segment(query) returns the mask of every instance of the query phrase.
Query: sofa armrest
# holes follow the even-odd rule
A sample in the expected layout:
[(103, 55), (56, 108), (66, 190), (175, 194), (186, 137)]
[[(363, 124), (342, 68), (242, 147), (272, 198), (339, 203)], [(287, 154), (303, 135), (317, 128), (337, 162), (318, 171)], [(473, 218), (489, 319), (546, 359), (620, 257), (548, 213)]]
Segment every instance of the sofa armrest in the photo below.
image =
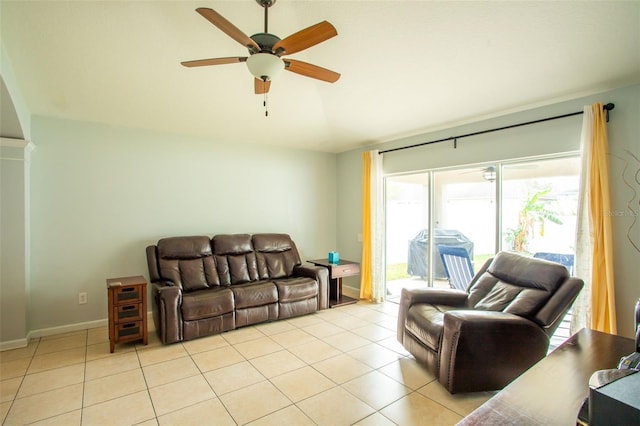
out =
[(439, 380), (451, 393), (501, 389), (546, 355), (550, 339), (538, 325), (531, 321), (513, 314), (489, 311), (455, 310), (444, 313), (443, 336), (441, 342)]
[(317, 281), (319, 294), (318, 297), (318, 309), (320, 310), (329, 308), (329, 296), (328, 273), (328, 269), (323, 267), (298, 265), (294, 267), (293, 272), (294, 275), (308, 277)]
[(164, 344), (177, 342), (183, 340), (182, 331), (182, 317), (180, 309), (182, 301), (182, 290), (168, 281), (153, 282), (153, 287), (154, 310), (158, 310), (154, 314), (154, 319), (156, 322), (156, 328), (160, 338)]
[(468, 294), (462, 290), (454, 289), (438, 289), (434, 288), (416, 289), (411, 289), (403, 288), (401, 292), (398, 315), (397, 330), (397, 340), (403, 345), (405, 323), (408, 311), (412, 305), (420, 303), (426, 303), (440, 305), (445, 305), (455, 307), (465, 307)]

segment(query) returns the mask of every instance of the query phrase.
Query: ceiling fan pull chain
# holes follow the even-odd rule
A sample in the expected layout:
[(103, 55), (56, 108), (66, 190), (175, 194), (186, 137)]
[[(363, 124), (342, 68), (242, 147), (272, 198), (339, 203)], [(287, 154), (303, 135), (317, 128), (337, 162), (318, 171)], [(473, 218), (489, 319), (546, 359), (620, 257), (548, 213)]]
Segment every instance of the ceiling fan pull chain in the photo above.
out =
[(263, 105), (265, 109), (265, 117), (268, 117), (268, 108), (267, 104), (268, 98), (268, 94), (266, 93), (264, 93), (264, 96)]

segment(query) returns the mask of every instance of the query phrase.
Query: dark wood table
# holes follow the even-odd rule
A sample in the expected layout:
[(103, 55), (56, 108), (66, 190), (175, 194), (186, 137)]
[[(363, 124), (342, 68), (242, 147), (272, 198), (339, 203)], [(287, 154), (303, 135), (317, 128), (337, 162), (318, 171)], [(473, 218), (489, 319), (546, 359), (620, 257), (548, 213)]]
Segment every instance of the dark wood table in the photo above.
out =
[(578, 413), (589, 392), (588, 380), (595, 371), (616, 368), (621, 358), (635, 351), (635, 342), (631, 339), (587, 329), (582, 329), (547, 356), (528, 370), (488, 401), (462, 420), (458, 425), (576, 425)]
[(329, 262), (328, 259), (315, 259), (313, 260), (308, 260), (309, 263), (328, 268), (330, 281), (329, 286), (329, 307), (335, 307), (355, 303), (359, 300), (343, 295), (342, 292), (342, 278), (344, 277), (358, 275), (360, 274), (360, 264), (357, 262), (346, 260), (340, 260), (336, 263)]

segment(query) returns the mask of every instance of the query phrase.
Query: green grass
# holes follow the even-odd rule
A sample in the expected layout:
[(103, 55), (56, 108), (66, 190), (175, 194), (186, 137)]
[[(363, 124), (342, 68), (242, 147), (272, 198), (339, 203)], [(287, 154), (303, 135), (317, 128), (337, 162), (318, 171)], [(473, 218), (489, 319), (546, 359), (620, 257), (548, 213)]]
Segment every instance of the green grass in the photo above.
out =
[[(411, 278), (411, 277), (407, 272), (407, 263), (398, 263), (396, 264), (390, 264), (386, 265), (386, 280), (389, 281)], [(473, 262), (474, 264), (474, 270), (478, 270), (484, 263), (488, 259), (494, 256), (494, 254), (490, 253), (488, 254), (481, 254), (474, 256)]]

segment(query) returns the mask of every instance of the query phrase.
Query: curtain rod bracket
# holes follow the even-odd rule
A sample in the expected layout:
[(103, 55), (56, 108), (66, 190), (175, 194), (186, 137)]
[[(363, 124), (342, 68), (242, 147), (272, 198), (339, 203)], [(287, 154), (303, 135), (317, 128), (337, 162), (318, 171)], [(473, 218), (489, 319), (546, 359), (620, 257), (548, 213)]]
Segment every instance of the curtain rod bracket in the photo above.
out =
[(604, 105), (603, 108), (605, 111), (606, 122), (609, 122), (609, 111), (614, 109), (615, 108), (615, 104), (611, 103), (608, 103)]

